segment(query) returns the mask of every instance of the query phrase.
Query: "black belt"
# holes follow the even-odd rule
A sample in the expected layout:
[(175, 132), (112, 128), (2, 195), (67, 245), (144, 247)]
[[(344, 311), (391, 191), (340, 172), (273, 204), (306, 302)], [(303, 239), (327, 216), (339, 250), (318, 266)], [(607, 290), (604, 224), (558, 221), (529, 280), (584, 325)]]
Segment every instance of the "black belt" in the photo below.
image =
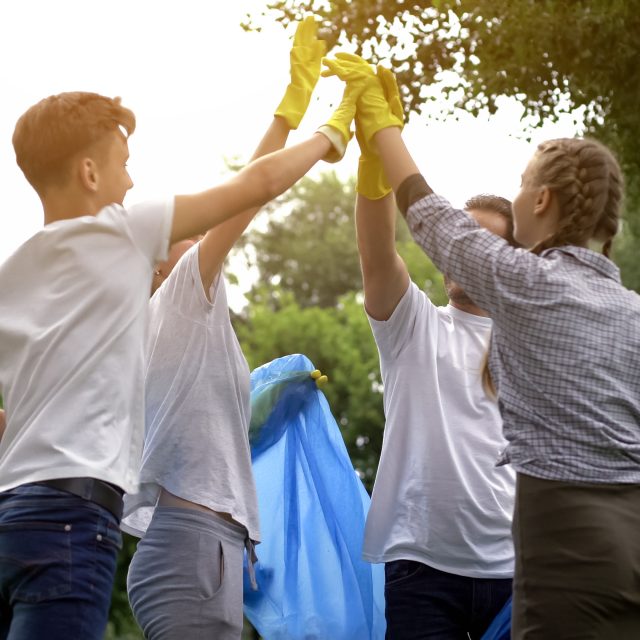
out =
[(83, 477), (76, 478), (63, 478), (50, 480), (40, 481), (36, 483), (67, 492), (99, 505), (107, 509), (120, 521), (123, 509), (122, 491), (107, 482), (93, 478)]

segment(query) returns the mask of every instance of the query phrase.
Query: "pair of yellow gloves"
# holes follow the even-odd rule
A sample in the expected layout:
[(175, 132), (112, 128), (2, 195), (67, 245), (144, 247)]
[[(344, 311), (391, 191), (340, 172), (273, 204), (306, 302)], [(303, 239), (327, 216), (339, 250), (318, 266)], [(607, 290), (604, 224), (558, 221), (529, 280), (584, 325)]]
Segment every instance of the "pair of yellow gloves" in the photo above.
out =
[[(335, 75), (347, 83), (341, 103), (327, 123), (318, 129), (332, 141), (334, 150), (324, 159), (335, 162), (341, 158), (351, 137), (350, 126), (355, 117), (355, 133), (361, 152), (358, 169), (357, 192), (368, 198), (377, 200), (392, 191), (385, 177), (381, 159), (374, 148), (373, 137), (380, 129), (394, 126), (402, 128), (404, 124), (403, 112), (395, 77), (391, 71), (381, 66), (375, 71), (361, 56), (339, 52), (334, 59), (323, 58), (326, 52), (325, 42), (317, 38), (317, 23), (311, 15), (298, 25), (290, 55), (290, 82), (275, 115), (284, 118), (291, 129), (297, 128), (310, 102), (312, 93), (321, 75), (325, 77)], [(328, 68), (321, 72), (322, 62)]]

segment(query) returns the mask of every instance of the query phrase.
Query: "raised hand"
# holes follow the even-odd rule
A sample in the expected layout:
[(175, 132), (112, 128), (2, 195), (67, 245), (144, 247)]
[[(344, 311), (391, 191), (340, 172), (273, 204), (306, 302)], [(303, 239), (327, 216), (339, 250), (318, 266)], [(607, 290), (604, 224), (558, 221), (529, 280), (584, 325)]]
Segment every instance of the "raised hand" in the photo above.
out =
[(403, 127), (403, 113), (397, 85), (393, 73), (379, 65), (376, 75), (372, 66), (359, 56), (346, 53), (338, 53), (335, 59), (323, 59), (328, 69), (322, 72), (323, 76), (335, 75), (360, 92), (357, 104), (356, 125), (356, 135), (361, 151), (358, 169), (357, 192), (370, 199), (380, 199), (390, 192), (391, 188), (386, 180), (380, 159), (375, 149), (372, 138), (377, 131), (390, 126)]
[(386, 68), (381, 65), (377, 65), (377, 75), (382, 85), (387, 102), (392, 113), (398, 120), (401, 124), (401, 128), (404, 124), (404, 113), (401, 101), (398, 87), (395, 75), (391, 70)]
[(336, 75), (350, 85), (361, 87), (361, 91), (358, 103), (358, 119), (368, 143), (377, 131), (389, 127), (403, 127), (403, 120), (394, 114), (387, 101), (382, 83), (371, 66), (358, 55), (346, 53), (337, 53), (335, 59), (324, 58), (323, 63), (329, 68), (321, 73), (326, 76)]
[(363, 89), (363, 84), (354, 83), (346, 85), (343, 95), (342, 101), (326, 124), (317, 129), (329, 138), (332, 144), (332, 149), (323, 159), (328, 162), (338, 162), (344, 155), (349, 141), (353, 135), (351, 128), (351, 124), (355, 117), (357, 101)]
[(291, 80), (279, 105), (274, 114), (285, 119), (290, 129), (297, 129), (309, 105), (312, 93), (320, 76), (321, 64), (322, 59), (326, 52), (326, 43), (317, 38), (317, 23), (313, 16), (309, 16), (299, 23), (295, 33), (290, 55), (290, 74)]

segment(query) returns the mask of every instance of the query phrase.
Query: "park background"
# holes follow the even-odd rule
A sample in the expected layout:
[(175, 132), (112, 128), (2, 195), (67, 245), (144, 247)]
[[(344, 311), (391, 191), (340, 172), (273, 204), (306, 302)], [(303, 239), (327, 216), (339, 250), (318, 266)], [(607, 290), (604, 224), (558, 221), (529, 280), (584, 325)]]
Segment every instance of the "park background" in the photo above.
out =
[[(16, 119), (32, 104), (46, 95), (71, 90), (88, 90), (123, 98), (123, 103), (135, 111), (139, 124), (130, 142), (130, 172), (135, 184), (124, 203), (200, 190), (224, 179), (249, 158), (288, 82), (288, 57), (294, 21), (313, 12), (322, 23), (322, 33), (337, 50), (358, 52), (397, 71), (408, 118), (404, 139), (432, 187), (460, 207), (469, 196), (488, 191), (512, 199), (536, 142), (553, 137), (589, 134), (613, 146), (623, 166), (627, 188), (624, 227), (613, 248), (625, 285), (640, 292), (640, 152), (640, 64), (640, 0), (433, 0), (429, 1), (365, 0), (263, 2), (256, 0), (112, 0), (108, 3), (83, 0), (10, 0), (0, 5), (0, 182), (3, 198), (0, 262), (43, 224), (39, 201), (16, 166), (10, 141)], [(319, 165), (295, 187), (260, 213), (226, 266), (235, 328), (251, 368), (288, 353), (303, 352), (331, 379), (324, 391), (342, 432), (353, 463), (368, 489), (373, 485), (383, 432), (382, 388), (376, 351), (364, 313), (352, 211), (358, 149), (354, 142), (339, 165)], [(131, 640), (142, 637), (131, 618), (125, 592), (126, 569), (136, 541), (128, 536), (120, 558), (107, 639)], [(447, 303), (440, 276), (398, 223), (398, 248), (415, 280), (437, 304)], [(335, 78), (320, 81), (307, 116), (289, 142), (304, 139), (323, 123), (340, 100), (341, 86)]]

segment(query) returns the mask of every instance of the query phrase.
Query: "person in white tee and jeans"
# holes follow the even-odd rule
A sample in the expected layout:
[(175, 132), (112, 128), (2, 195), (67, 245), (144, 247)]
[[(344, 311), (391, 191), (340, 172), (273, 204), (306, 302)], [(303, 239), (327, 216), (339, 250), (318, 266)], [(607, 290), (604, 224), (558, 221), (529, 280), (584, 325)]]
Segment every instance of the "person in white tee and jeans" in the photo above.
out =
[[(356, 224), (364, 287), (365, 307), (379, 352), (384, 392), (385, 428), (381, 455), (365, 529), (363, 559), (373, 563), (385, 563), (385, 586), (387, 637), (393, 640), (424, 639), (454, 640), (480, 637), (511, 594), (514, 556), (510, 530), (516, 478), (512, 468), (494, 466), (504, 444), (497, 402), (487, 396), (481, 382), (482, 365), (488, 348), (492, 322), (455, 283), (444, 277), (450, 304), (437, 308), (410, 279), (406, 266), (395, 250), (395, 198), (389, 192), (374, 200), (358, 194), (356, 209)], [(510, 202), (496, 196), (479, 196), (467, 202), (466, 209), (481, 225), (513, 242)]]
[(84, 91), (50, 96), (30, 108), (18, 121), (13, 138), (17, 162), (43, 203), (44, 226), (0, 266), (0, 389), (6, 413), (6, 430), (0, 442), (0, 636), (32, 640), (102, 639), (106, 625), (117, 552), (121, 544), (119, 528), (123, 492), (136, 493), (144, 429), (144, 349), (149, 293), (155, 264), (166, 258), (169, 245), (200, 233), (241, 213), (256, 209), (290, 187), (318, 161), (329, 154), (335, 160), (344, 152), (356, 97), (349, 91), (329, 122), (307, 140), (254, 161), (227, 182), (199, 193), (123, 208), (123, 198), (133, 184), (127, 171), (128, 137), (135, 129), (135, 116), (117, 100)]

